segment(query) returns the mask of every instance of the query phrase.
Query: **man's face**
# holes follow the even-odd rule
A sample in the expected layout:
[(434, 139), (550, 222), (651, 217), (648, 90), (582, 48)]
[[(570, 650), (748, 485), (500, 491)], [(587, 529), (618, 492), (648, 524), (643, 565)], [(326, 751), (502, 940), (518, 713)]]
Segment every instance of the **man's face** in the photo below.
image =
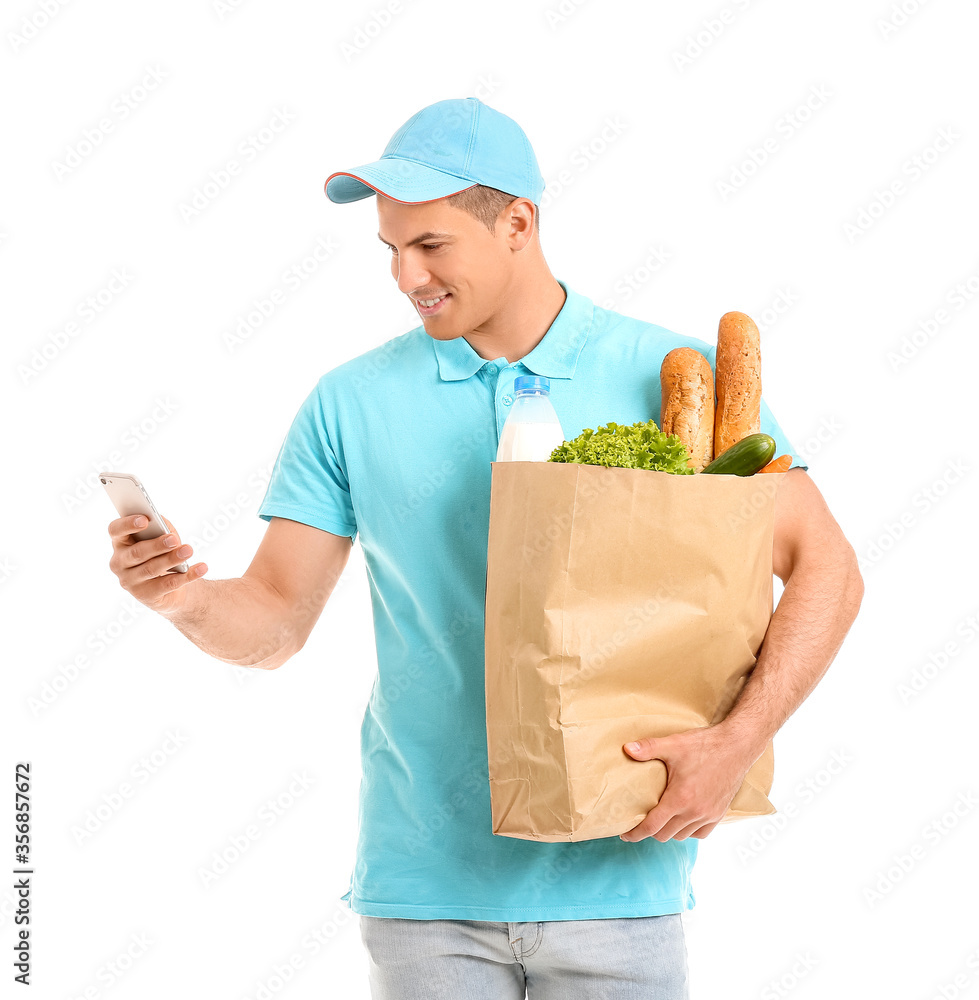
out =
[[(401, 291), (409, 297), (428, 334), (439, 340), (451, 340), (470, 333), (487, 323), (499, 310), (503, 302), (512, 267), (512, 252), (506, 239), (504, 223), (498, 223), (495, 235), (469, 214), (448, 204), (445, 199), (414, 205), (396, 202), (377, 194), (379, 238), (390, 247), (391, 271)], [(434, 308), (426, 308), (420, 301), (444, 297)]]

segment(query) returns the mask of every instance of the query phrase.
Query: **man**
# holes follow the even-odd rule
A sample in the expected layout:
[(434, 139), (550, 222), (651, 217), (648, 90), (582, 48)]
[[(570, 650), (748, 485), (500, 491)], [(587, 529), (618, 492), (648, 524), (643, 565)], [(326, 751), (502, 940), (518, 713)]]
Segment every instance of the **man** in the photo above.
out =
[(358, 851), (347, 899), (360, 918), (374, 998), (488, 998), (686, 997), (687, 969), (681, 914), (695, 904), (690, 879), (698, 844), (719, 822), (751, 764), (828, 668), (858, 610), (863, 589), (854, 553), (763, 400), (762, 427), (794, 461), (777, 497), (773, 569), (786, 585), (750, 680), (724, 723), (663, 739), (643, 740), (633, 756), (666, 761), (670, 780), (660, 802), (635, 829), (601, 840), (551, 844), (492, 835), (488, 787), (483, 664), (484, 602), (491, 466), (517, 374), (545, 375), (567, 439), (610, 419), (627, 425), (659, 414), (659, 367), (667, 351), (686, 344), (714, 358), (713, 346), (598, 307), (551, 274), (540, 249), (538, 208), (544, 185), (532, 147), (518, 124), (474, 98), (433, 103), (398, 128), (378, 161), (329, 176), (325, 193), (338, 204), (376, 195), (380, 238), (390, 253), (391, 275), (419, 313), (422, 325), (324, 374), (301, 406), (283, 444), (259, 513), (270, 525), (252, 563), (240, 579), (205, 581), (201, 562), (183, 576), (165, 570), (192, 553), (176, 536), (133, 544), (134, 518), (112, 521), (113, 569), (128, 592), (169, 619), (204, 651), (228, 663), (276, 669), (302, 648), (360, 536), (370, 584), (379, 667), (361, 730), (362, 766)]

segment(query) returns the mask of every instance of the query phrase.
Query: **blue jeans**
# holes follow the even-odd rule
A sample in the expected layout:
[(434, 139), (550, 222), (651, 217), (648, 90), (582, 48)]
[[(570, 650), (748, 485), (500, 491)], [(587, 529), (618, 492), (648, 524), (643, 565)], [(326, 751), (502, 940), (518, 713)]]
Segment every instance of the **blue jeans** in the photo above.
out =
[(361, 936), (369, 957), (369, 977), (372, 1000), (620, 1000), (687, 1000), (689, 995), (686, 947), (680, 913), (646, 917), (532, 922), (498, 922), (441, 919), (421, 920), (359, 916)]

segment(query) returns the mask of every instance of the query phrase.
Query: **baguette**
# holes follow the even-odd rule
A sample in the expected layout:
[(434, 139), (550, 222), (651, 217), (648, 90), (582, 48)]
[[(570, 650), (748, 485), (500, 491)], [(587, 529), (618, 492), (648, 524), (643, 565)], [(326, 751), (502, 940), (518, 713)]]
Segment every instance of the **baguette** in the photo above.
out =
[(729, 312), (722, 316), (719, 323), (715, 364), (717, 401), (714, 419), (714, 458), (718, 457), (743, 438), (760, 431), (761, 373), (760, 338), (757, 326), (745, 313)]
[(687, 464), (696, 472), (700, 472), (712, 460), (714, 428), (714, 382), (711, 367), (705, 356), (692, 348), (682, 347), (668, 352), (661, 366), (661, 399), (660, 428), (664, 433), (677, 435), (691, 454)]

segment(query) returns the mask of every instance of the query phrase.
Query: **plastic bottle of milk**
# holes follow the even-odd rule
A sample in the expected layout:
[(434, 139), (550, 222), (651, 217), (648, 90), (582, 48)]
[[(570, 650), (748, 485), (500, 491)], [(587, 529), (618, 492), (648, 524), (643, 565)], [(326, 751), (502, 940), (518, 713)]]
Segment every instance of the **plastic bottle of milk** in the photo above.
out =
[(564, 434), (559, 419), (549, 398), (549, 379), (542, 376), (517, 376), (514, 382), (514, 402), (504, 424), (495, 461), (547, 461), (552, 451), (564, 442)]

